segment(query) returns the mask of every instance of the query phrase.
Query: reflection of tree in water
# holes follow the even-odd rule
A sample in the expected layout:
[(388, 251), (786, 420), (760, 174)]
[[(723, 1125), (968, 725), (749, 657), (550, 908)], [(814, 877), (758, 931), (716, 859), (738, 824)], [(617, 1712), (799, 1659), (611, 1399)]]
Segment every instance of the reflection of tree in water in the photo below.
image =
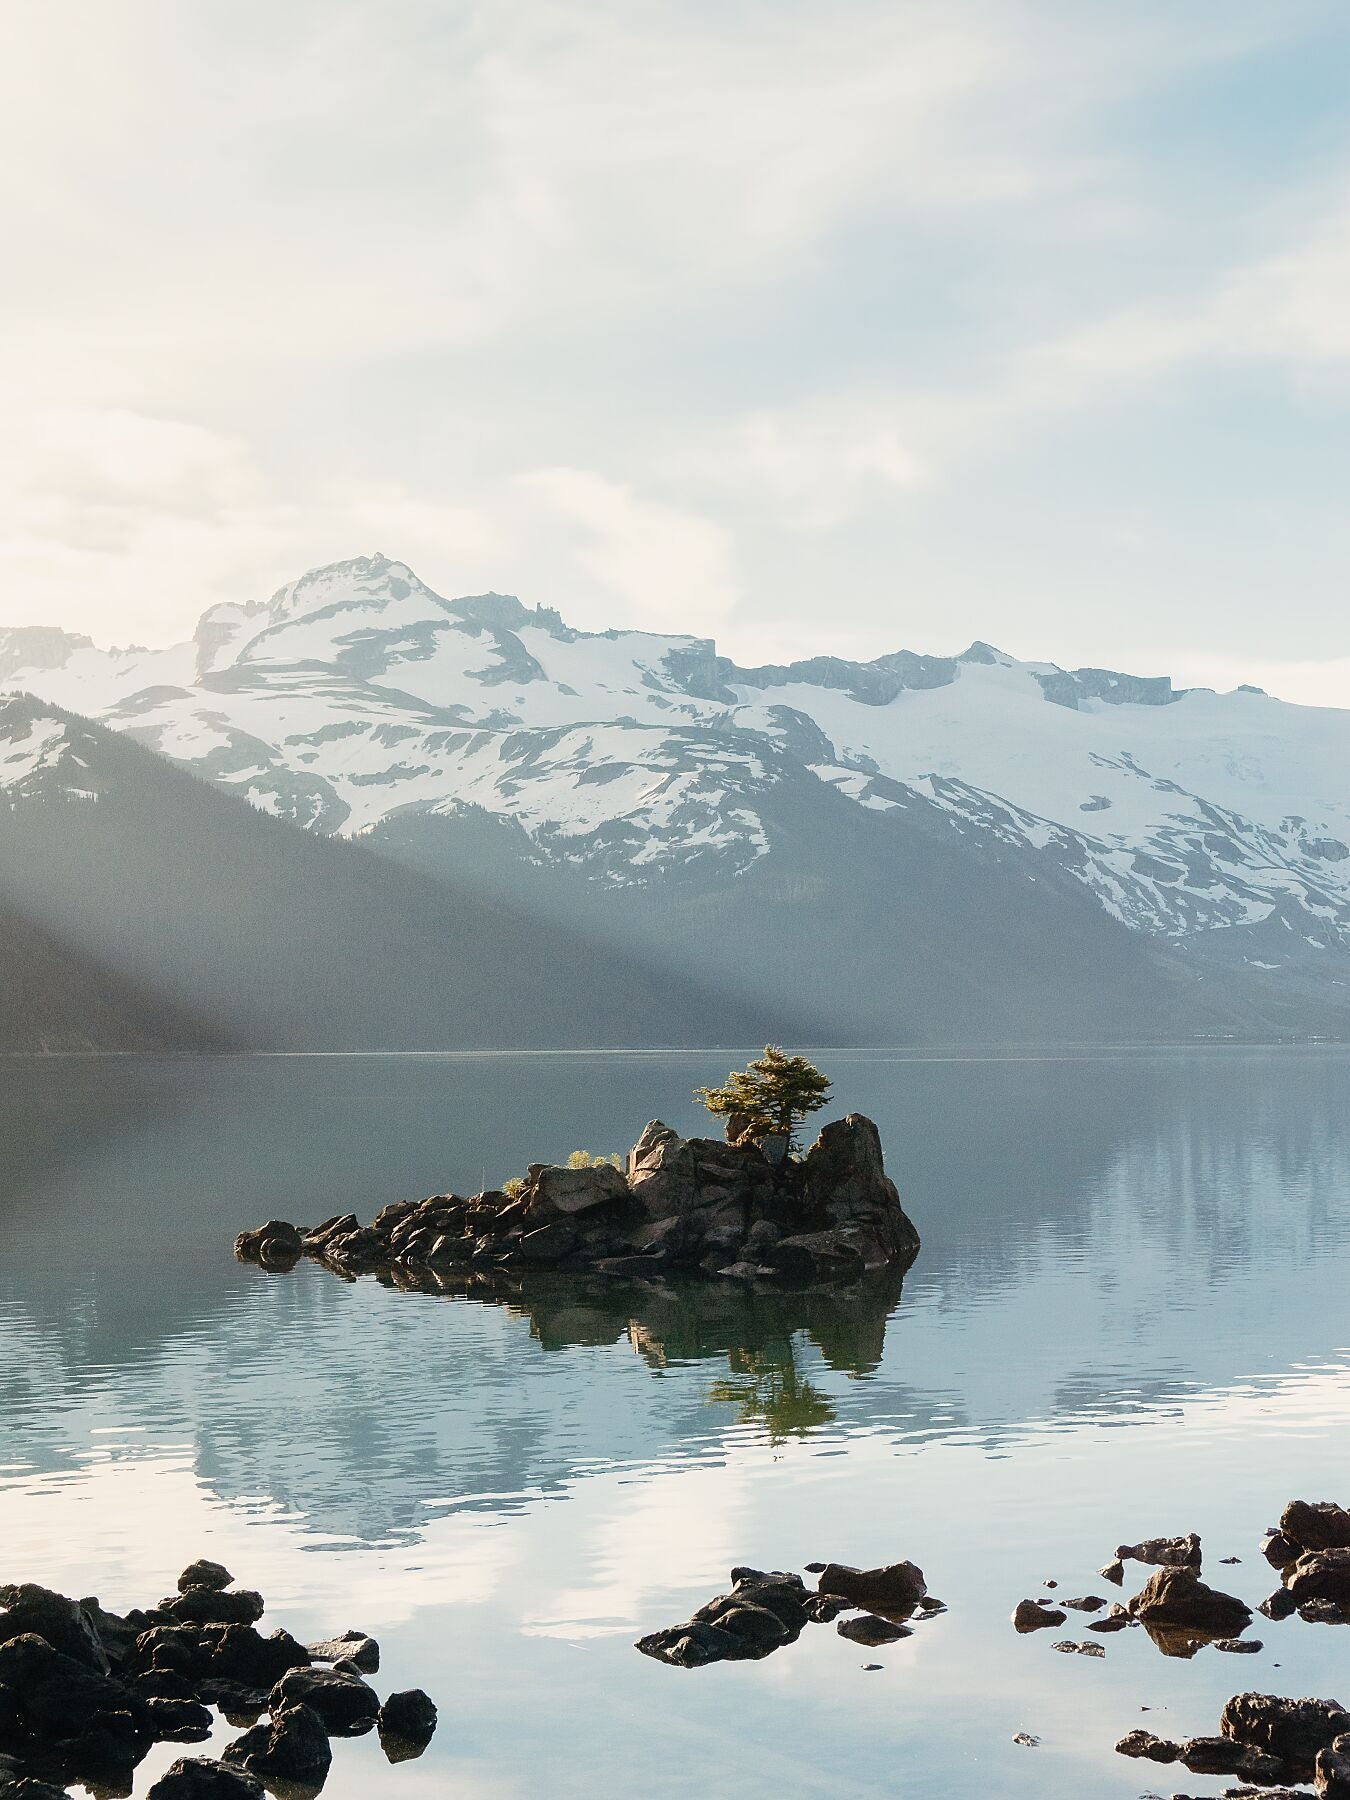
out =
[(866, 1379), (881, 1363), (887, 1321), (900, 1300), (901, 1274), (887, 1269), (854, 1287), (796, 1292), (694, 1280), (678, 1284), (623, 1283), (592, 1277), (544, 1277), (520, 1284), (508, 1302), (529, 1316), (533, 1333), (546, 1350), (576, 1343), (605, 1343), (626, 1335), (635, 1352), (655, 1370), (726, 1357), (727, 1373), (713, 1378), (705, 1393), (710, 1403), (735, 1405), (742, 1423), (763, 1425), (774, 1440), (811, 1431), (836, 1417), (833, 1403), (800, 1371), (800, 1338), (813, 1342), (828, 1367), (856, 1379)]
[(805, 1435), (836, 1418), (835, 1410), (826, 1396), (801, 1375), (797, 1367), (794, 1344), (789, 1340), (756, 1352), (734, 1351), (729, 1355), (730, 1377), (712, 1380), (706, 1392), (710, 1403), (736, 1405), (739, 1422), (749, 1425), (763, 1424), (774, 1443), (792, 1436)]

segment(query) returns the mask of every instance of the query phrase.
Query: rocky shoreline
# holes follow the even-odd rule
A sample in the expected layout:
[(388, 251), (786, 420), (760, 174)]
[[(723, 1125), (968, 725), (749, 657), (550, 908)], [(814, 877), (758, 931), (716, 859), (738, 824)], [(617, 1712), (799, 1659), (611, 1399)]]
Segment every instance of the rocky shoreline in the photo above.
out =
[(228, 1569), (198, 1560), (179, 1576), (177, 1591), (151, 1608), (113, 1614), (95, 1598), (74, 1600), (35, 1584), (0, 1587), (0, 1792), (1, 1800), (62, 1800), (73, 1781), (105, 1794), (130, 1794), (135, 1770), (156, 1742), (201, 1743), (214, 1733), (213, 1708), (243, 1732), (217, 1758), (180, 1758), (148, 1791), (147, 1800), (257, 1800), (266, 1789), (283, 1800), (311, 1800), (325, 1783), (333, 1757), (329, 1739), (375, 1732), (390, 1763), (419, 1757), (435, 1732), (438, 1710), (421, 1689), (391, 1694), (382, 1702), (365, 1678), (379, 1668), (379, 1646), (359, 1630), (305, 1646), (281, 1628), (265, 1636), (255, 1628), (265, 1609), (261, 1594), (235, 1586)]
[(516, 1192), (488, 1191), (465, 1198), (449, 1193), (387, 1206), (366, 1226), (349, 1212), (306, 1227), (275, 1219), (235, 1238), (235, 1256), (271, 1271), (287, 1271), (306, 1255), (345, 1277), (389, 1268), (413, 1273), (496, 1276), (540, 1270), (641, 1278), (676, 1273), (802, 1287), (856, 1283), (878, 1268), (908, 1268), (919, 1251), (919, 1236), (884, 1168), (879, 1131), (870, 1118), (851, 1114), (825, 1125), (804, 1157), (772, 1162), (755, 1143), (683, 1137), (659, 1121), (649, 1122), (621, 1169), (603, 1161), (584, 1168), (532, 1164)]

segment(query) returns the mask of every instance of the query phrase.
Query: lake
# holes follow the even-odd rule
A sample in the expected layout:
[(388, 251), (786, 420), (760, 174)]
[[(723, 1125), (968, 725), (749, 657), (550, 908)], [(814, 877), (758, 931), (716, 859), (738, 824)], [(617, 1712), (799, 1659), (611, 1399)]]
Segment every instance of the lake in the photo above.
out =
[[(1255, 1619), (1260, 1655), (1165, 1658), (1138, 1629), (1102, 1638), (1102, 1660), (1054, 1653), (1083, 1623), (1019, 1639), (1008, 1616), (1023, 1595), (1106, 1593), (1096, 1571), (1121, 1541), (1198, 1530), (1208, 1579), (1254, 1604), (1276, 1583), (1257, 1542), (1289, 1497), (1350, 1499), (1350, 1053), (1332, 1049), (1216, 1049), (929, 1059), (901, 1052), (820, 1053), (841, 1105), (873, 1116), (924, 1249), (907, 1277), (852, 1295), (743, 1294), (715, 1284), (652, 1292), (593, 1280), (544, 1282), (509, 1303), (396, 1292), (308, 1265), (279, 1276), (234, 1263), (232, 1235), (272, 1215), (300, 1221), (499, 1182), (531, 1161), (626, 1149), (650, 1116), (698, 1129), (692, 1087), (725, 1078), (729, 1054), (10, 1060), (0, 1063), (0, 1530), (6, 1580), (33, 1580), (122, 1609), (155, 1601), (193, 1557), (215, 1557), (269, 1600), (266, 1621), (308, 1639), (359, 1626), (382, 1642), (378, 1690), (424, 1686), (440, 1706), (440, 1728), (425, 1757), (390, 1768), (375, 1738), (335, 1742), (328, 1796), (740, 1795), (1062, 1796), (1219, 1793), (1233, 1781), (1123, 1760), (1111, 1745), (1138, 1724), (1176, 1738), (1214, 1731), (1226, 1696), (1248, 1688), (1350, 1698), (1350, 1629)], [(638, 1655), (632, 1642), (725, 1590), (733, 1564), (800, 1570), (811, 1559), (870, 1564), (912, 1558), (949, 1609), (896, 1645), (868, 1652), (821, 1624), (769, 1659), (682, 1672)], [(138, 1795), (174, 1756), (208, 1750), (161, 1745), (142, 1767)]]

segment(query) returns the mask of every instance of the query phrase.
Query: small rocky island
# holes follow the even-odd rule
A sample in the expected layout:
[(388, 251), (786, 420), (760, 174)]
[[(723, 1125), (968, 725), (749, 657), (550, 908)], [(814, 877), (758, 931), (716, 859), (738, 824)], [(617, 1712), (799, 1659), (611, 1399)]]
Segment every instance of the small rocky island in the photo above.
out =
[(826, 1124), (803, 1156), (793, 1154), (794, 1130), (801, 1118), (822, 1106), (830, 1083), (804, 1059), (767, 1045), (763, 1057), (731, 1076), (723, 1089), (697, 1091), (710, 1112), (726, 1120), (725, 1140), (683, 1136), (657, 1119), (648, 1124), (624, 1162), (576, 1156), (570, 1166), (532, 1164), (517, 1183), (464, 1198), (451, 1193), (387, 1206), (365, 1227), (349, 1212), (306, 1227), (275, 1219), (236, 1237), (235, 1255), (271, 1270), (286, 1270), (307, 1254), (346, 1276), (387, 1269), (493, 1277), (540, 1269), (641, 1278), (683, 1272), (747, 1282), (774, 1282), (795, 1287), (853, 1283), (879, 1268), (908, 1268), (919, 1251), (919, 1236), (884, 1168), (880, 1135), (873, 1121), (856, 1112)]

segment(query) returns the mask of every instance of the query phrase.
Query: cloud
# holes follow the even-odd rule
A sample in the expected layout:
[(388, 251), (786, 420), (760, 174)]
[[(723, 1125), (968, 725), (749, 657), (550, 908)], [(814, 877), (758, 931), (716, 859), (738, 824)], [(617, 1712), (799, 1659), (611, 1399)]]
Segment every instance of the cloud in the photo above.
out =
[(575, 552), (579, 564), (625, 605), (626, 615), (648, 629), (710, 633), (736, 609), (740, 596), (732, 571), (730, 535), (720, 526), (671, 506), (638, 498), (629, 487), (584, 470), (556, 466), (521, 475), (519, 488), (540, 501), (576, 531), (579, 539)]

